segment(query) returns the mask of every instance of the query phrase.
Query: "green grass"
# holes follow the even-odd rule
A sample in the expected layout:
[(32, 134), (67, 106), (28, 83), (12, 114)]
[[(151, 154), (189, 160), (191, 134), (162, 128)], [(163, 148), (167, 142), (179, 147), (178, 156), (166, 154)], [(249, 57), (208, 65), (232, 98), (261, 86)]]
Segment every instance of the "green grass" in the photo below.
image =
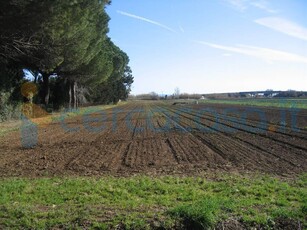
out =
[(75, 111), (74, 109), (71, 111), (57, 112), (52, 114), (52, 121), (60, 121), (64, 118), (62, 117), (67, 117), (71, 118), (77, 116), (94, 113), (104, 110), (113, 108), (119, 105), (122, 105), (127, 103), (125, 102), (120, 102), (119, 104), (115, 105), (102, 105), (85, 107), (76, 109)]
[[(89, 114), (98, 112), (104, 110), (110, 109), (116, 107), (116, 106), (125, 104), (127, 102), (122, 102), (117, 105), (104, 105), (85, 107), (74, 110), (67, 112), (55, 112), (41, 118), (35, 118), (31, 120), (38, 125), (44, 124), (48, 124), (52, 122), (58, 122), (62, 120), (63, 119), (67, 119), (72, 118), (77, 116), (81, 116), (85, 114)], [(0, 137), (4, 136), (12, 132), (17, 131), (21, 128), (21, 123), (20, 119), (15, 121), (10, 121), (0, 122)]]
[(4, 136), (8, 133), (19, 130), (20, 126), (21, 126), (21, 122), (19, 121), (6, 121), (8, 122), (4, 122), (0, 123), (0, 137), (3, 136)]
[(205, 229), (212, 227), (218, 222), (232, 218), (238, 219), (251, 226), (259, 225), (264, 226), (271, 226), (277, 218), (295, 219), (306, 225), (307, 205), (307, 174), (288, 182), (268, 176), (248, 176), (230, 175), (226, 176), (222, 175), (213, 180), (202, 178), (165, 176), (154, 178), (143, 176), (124, 178), (105, 177), (101, 178), (86, 177), (66, 178), (39, 178), (35, 179), (7, 178), (0, 180), (0, 228), (31, 228), (40, 229), (60, 227), (77, 229), (82, 227), (103, 229), (123, 224), (129, 229), (148, 229), (154, 225), (170, 228), (177, 222), (194, 228)]
[(221, 99), (203, 100), (199, 100), (199, 102), (204, 103), (217, 103), (224, 104), (237, 105), (258, 106), (264, 106), (286, 108), (307, 109), (307, 99), (275, 99), (271, 98), (273, 99)]
[(218, 215), (221, 213), (220, 209), (226, 204), (227, 200), (216, 197), (204, 197), (203, 199), (192, 204), (184, 205), (179, 206), (169, 211), (170, 215), (177, 219), (181, 219), (185, 227), (189, 229), (204, 229), (213, 228), (216, 223), (218, 219)]
[(0, 131), (0, 137), (3, 136), (4, 136), (9, 133), (12, 132), (17, 131), (21, 128), (18, 126), (10, 128), (1, 128)]

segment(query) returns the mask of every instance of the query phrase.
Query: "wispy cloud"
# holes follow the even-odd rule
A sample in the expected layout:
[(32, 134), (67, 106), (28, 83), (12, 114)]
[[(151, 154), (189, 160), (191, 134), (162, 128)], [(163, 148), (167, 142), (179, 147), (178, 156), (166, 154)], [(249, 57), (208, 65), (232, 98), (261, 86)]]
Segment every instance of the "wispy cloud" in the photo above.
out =
[(167, 30), (174, 33), (178, 33), (173, 29), (156, 21), (151, 20), (143, 17), (132, 14), (126, 12), (120, 11), (118, 9), (117, 13), (118, 13), (125, 16), (139, 20), (155, 25)]
[(307, 28), (306, 28), (288, 20), (282, 18), (274, 17), (268, 17), (264, 18), (261, 18), (254, 21), (259, 24), (267, 27), (272, 29), (283, 33), (300, 39), (307, 40)]
[(258, 58), (267, 62), (281, 61), (286, 62), (290, 62), (307, 63), (307, 57), (282, 51), (266, 48), (251, 46), (244, 45), (230, 46), (225, 46), (217, 44), (205, 42), (203, 41), (196, 41), (197, 43), (211, 47), (217, 49), (223, 50), (225, 51), (237, 53)]
[(243, 12), (249, 8), (251, 7), (255, 7), (259, 9), (263, 10), (269, 13), (276, 13), (279, 11), (277, 10), (271, 9), (269, 6), (269, 2), (266, 0), (223, 0), (225, 1), (236, 9), (242, 12)]
[(185, 31), (183, 27), (181, 25), (180, 23), (179, 28), (182, 33), (185, 33)]
[(278, 13), (278, 10), (271, 9), (269, 6), (269, 5), (268, 1), (264, 0), (260, 0), (256, 1), (250, 2), (250, 6), (251, 5), (255, 7), (263, 10), (269, 13), (275, 14), (273, 13)]
[(236, 9), (240, 11), (244, 11), (248, 8), (247, 4), (247, 0), (224, 0), (227, 2)]

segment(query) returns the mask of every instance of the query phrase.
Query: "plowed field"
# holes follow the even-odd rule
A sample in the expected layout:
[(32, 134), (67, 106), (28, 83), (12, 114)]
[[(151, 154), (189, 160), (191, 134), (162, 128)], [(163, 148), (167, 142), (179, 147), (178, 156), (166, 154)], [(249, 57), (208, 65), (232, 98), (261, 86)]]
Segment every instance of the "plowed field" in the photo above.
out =
[(307, 171), (307, 110), (290, 110), (274, 108), (238, 106), (217, 104), (182, 105), (178, 104), (147, 102), (138, 103), (129, 103), (110, 109), (51, 123), (38, 128), (38, 144), (33, 148), (23, 148), (21, 141), (21, 132), (17, 131), (0, 138), (0, 176), (27, 176), (31, 177), (61, 175), (122, 175), (145, 174), (155, 175), (166, 174), (180, 174), (193, 175), (210, 171), (253, 172), (268, 173), (278, 175), (293, 175)]

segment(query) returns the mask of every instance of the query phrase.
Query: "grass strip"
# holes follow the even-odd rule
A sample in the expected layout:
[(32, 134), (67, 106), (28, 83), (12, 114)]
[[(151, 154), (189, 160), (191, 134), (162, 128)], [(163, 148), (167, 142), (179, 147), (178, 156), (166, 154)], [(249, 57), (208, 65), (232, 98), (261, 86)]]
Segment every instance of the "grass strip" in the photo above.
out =
[(33, 179), (21, 178), (1, 178), (0, 183), (0, 228), (29, 228), (33, 229), (58, 228), (72, 228), (105, 229), (117, 227), (123, 225), (127, 229), (150, 229), (155, 227), (172, 228), (177, 225), (195, 229), (209, 229), (224, 221), (231, 219), (238, 220), (246, 226), (252, 227), (259, 226), (266, 228), (275, 227), (277, 219), (288, 220), (298, 223), (302, 228), (306, 227), (307, 205), (307, 175), (305, 174), (296, 179), (285, 181), (271, 176), (257, 175), (252, 176), (230, 175), (220, 175), (213, 180), (202, 177), (180, 177), (170, 176), (156, 177), (140, 176), (124, 178), (105, 177), (101, 178), (87, 177), (57, 178), (37, 178)]

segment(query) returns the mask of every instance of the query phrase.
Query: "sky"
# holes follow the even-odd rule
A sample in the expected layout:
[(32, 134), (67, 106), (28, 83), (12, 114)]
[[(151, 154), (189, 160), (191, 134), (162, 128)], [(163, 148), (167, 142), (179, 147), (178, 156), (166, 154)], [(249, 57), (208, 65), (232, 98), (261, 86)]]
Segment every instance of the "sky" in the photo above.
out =
[(155, 92), (159, 94), (173, 94), (175, 87), (179, 88), (181, 93), (214, 93), (264, 90), (268, 89), (279, 90), (302, 90), (307, 91), (307, 0), (176, 0), (113, 0), (111, 5), (106, 8), (111, 19), (109, 24), (110, 30), (109, 35), (116, 45), (128, 54), (135, 82), (132, 87), (132, 94)]

